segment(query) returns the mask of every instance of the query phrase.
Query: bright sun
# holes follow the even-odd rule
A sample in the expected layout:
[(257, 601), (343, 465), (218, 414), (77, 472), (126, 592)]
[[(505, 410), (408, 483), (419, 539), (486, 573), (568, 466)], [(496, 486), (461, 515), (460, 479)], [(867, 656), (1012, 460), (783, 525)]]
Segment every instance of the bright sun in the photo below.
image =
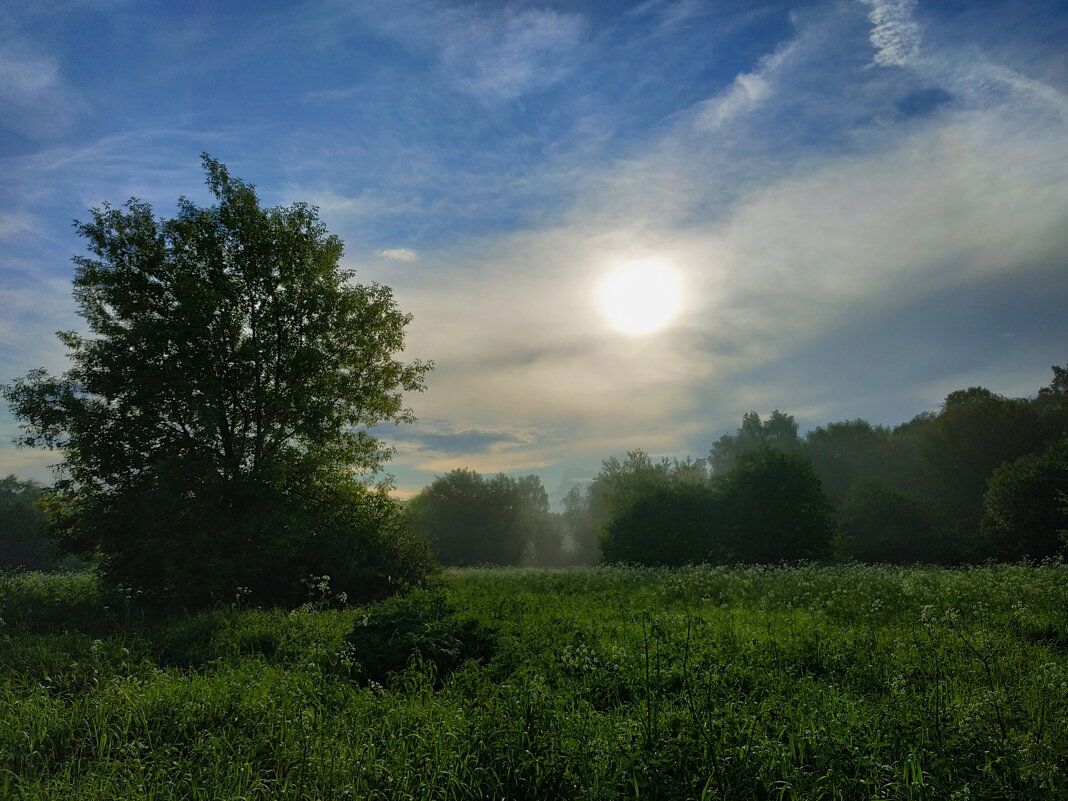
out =
[(599, 290), (599, 307), (614, 328), (628, 333), (637, 334), (649, 333), (663, 328), (676, 314), (680, 305), (680, 283), (676, 273), (658, 261), (644, 260), (629, 263), (614, 270), (601, 284)]

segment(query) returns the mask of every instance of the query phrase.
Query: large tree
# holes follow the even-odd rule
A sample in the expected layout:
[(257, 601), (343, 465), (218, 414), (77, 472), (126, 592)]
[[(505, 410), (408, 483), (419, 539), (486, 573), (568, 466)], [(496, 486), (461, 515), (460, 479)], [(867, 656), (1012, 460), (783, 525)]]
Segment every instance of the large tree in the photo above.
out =
[(38, 369), (3, 389), (23, 427), (22, 445), (56, 447), (64, 456), (55, 490), (58, 539), (69, 551), (97, 556), (106, 579), (166, 601), (194, 604), (222, 600), (242, 586), (264, 601), (289, 600), (298, 591), (302, 572), (329, 572), (349, 594), (366, 594), (404, 578), (417, 554), (403, 539), (395, 511), (370, 479), (390, 454), (366, 429), (379, 421), (411, 421), (401, 393), (421, 389), (428, 364), (398, 361), (409, 316), (399, 311), (387, 286), (355, 284), (352, 271), (339, 267), (343, 243), (325, 230), (314, 207), (303, 203), (263, 209), (252, 186), (231, 176), (223, 165), (204, 154), (207, 184), (218, 204), (203, 208), (182, 197), (174, 219), (158, 219), (149, 205), (132, 199), (119, 209), (106, 204), (74, 227), (88, 242), (89, 255), (75, 258), (74, 296), (89, 333), (61, 332), (73, 367), (58, 378)]

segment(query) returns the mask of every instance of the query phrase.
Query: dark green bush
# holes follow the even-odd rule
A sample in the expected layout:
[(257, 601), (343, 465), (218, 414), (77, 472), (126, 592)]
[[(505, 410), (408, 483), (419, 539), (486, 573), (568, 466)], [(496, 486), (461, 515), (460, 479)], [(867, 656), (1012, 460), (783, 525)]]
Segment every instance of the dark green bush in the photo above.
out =
[(496, 630), (472, 618), (459, 614), (450, 606), (442, 592), (417, 589), (402, 596), (396, 596), (375, 604), (363, 618), (358, 618), (346, 640), (353, 650), (353, 657), (360, 664), (359, 677), (366, 681), (385, 682), (391, 674), (402, 672), (414, 656), (433, 665), (439, 678), (469, 660), (490, 658), (495, 650)]

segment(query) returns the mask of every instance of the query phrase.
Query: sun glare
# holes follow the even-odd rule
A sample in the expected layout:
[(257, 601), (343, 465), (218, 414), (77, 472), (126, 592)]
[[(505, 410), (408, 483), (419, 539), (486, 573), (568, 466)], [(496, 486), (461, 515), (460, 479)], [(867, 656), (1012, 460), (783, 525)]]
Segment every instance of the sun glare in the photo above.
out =
[(678, 311), (681, 297), (679, 278), (675, 272), (661, 263), (653, 260), (631, 262), (617, 268), (600, 284), (599, 303), (601, 311), (614, 328), (627, 333), (642, 334), (659, 330), (668, 324)]

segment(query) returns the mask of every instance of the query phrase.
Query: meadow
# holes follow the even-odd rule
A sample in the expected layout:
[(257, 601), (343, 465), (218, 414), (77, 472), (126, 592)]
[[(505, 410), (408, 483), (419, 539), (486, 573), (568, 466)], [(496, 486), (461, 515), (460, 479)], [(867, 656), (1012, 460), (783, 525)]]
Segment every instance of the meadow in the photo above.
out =
[(0, 799), (755, 799), (1068, 799), (1068, 565), (1053, 562), (962, 569), (839, 566), (655, 569), (466, 569), (447, 571), (437, 589), (363, 608), (336, 608), (327, 579), (310, 586), (309, 603), (294, 611), (245, 608), (240, 601), (208, 613), (145, 619), (126, 598), (104, 598), (90, 574), (0, 576)]

